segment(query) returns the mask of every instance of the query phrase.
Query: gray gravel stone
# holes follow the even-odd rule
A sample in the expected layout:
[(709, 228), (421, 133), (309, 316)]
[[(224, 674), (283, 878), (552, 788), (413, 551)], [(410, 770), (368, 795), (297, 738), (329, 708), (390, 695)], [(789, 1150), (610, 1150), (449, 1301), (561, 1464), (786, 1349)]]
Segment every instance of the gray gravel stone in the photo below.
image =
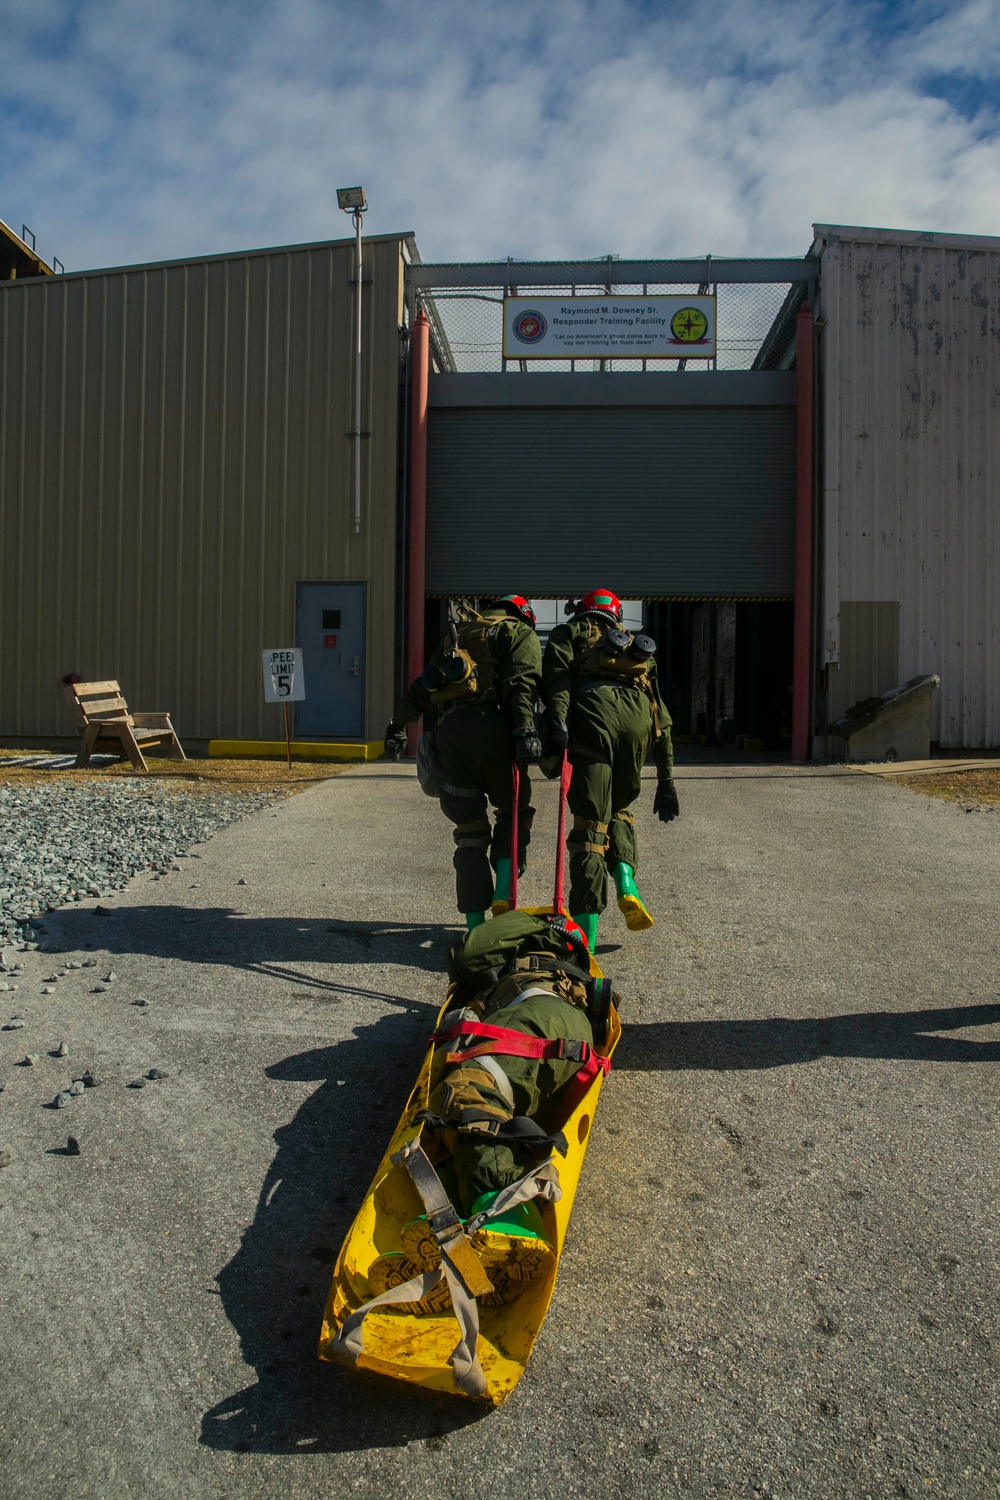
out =
[(131, 1089), (142, 1089), (146, 1087), (146, 1079), (141, 1077), (130, 1081), (127, 1087)]
[(67, 1140), (66, 1155), (81, 1155), (81, 1150), (80, 1143), (76, 1137), (70, 1135)]
[(12, 1031), (24, 1028), (26, 1023), (21, 1017), (13, 1017), (1, 1028), (6, 1031)]
[(4, 1151), (0, 1151), (0, 1169), (6, 1168), (12, 1164), (13, 1158), (10, 1153)]
[(67, 1044), (64, 1040), (60, 1042), (55, 1050), (54, 1055), (61, 1058), (64, 1058), (69, 1055), (69, 1049)]
[(167, 1079), (170, 1075), (166, 1072), (157, 1068), (151, 1068), (145, 1076), (148, 1080), (155, 1081)]
[(71, 1104), (72, 1100), (71, 1095), (68, 1091), (60, 1091), (55, 1097), (53, 1103), (55, 1108), (60, 1109), (67, 1107)]
[(118, 976), (112, 968), (104, 978), (103, 983), (106, 984), (110, 984), (116, 981)]
[(74, 1080), (70, 1085), (68, 1092), (72, 1097), (77, 1097), (85, 1092), (85, 1086), (82, 1080)]
[(39, 1061), (40, 1054), (36, 1053), (30, 1053), (25, 1055), (22, 1064), (23, 1066), (34, 1067)]
[(50, 995), (55, 993), (55, 987), (51, 985), (43, 985), (41, 992), (44, 995)]
[[(71, 903), (123, 890), (130, 879), (144, 870), (163, 873), (189, 845), (203, 842), (219, 830), (274, 802), (276, 793), (235, 794), (227, 792), (193, 794), (139, 781), (114, 785), (48, 783), (24, 787), (0, 786), (0, 827), (4, 832), (0, 853), (0, 943), (20, 941), (28, 952), (36, 948), (35, 935), (44, 932), (43, 913)], [(97, 905), (95, 915), (111, 915), (108, 907)]]
[(82, 1082), (88, 1090), (100, 1086), (102, 1081), (100, 1077), (88, 1069), (82, 1076)]

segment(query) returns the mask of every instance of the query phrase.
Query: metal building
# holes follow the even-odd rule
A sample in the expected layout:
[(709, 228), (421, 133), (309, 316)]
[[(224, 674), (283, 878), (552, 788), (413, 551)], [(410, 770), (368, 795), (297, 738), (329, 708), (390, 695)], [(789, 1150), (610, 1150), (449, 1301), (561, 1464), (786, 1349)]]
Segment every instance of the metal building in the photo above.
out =
[[(0, 727), (5, 736), (43, 740), (72, 730), (58, 684), (62, 674), (119, 680), (131, 706), (170, 711), (186, 739), (274, 739), (281, 719), (262, 703), (261, 650), (302, 644), (309, 695), (295, 722), (299, 738), (375, 739), (391, 711), (398, 627), (398, 527), (404, 265), (415, 253), (411, 235), (399, 234), (364, 240), (364, 429), (354, 438), (352, 336), (354, 241), (346, 241), (0, 283)], [(355, 529), (353, 450), (363, 443), (361, 525)]]
[[(59, 677), (117, 678), (137, 709), (169, 709), (187, 741), (275, 739), (279, 719), (261, 700), (260, 650), (302, 645), (308, 693), (294, 720), (299, 740), (375, 742), (403, 679), (421, 665), (447, 595), (517, 591), (554, 601), (600, 583), (643, 603), (678, 723), (695, 734), (789, 746), (796, 758), (841, 753), (825, 729), (849, 705), (923, 672), (940, 674), (933, 733), (944, 748), (1000, 746), (996, 497), (1000, 491), (1000, 240), (817, 225), (810, 255), (790, 259), (422, 265), (411, 234), (366, 237), (360, 289), (351, 240), (57, 276), (23, 259), (0, 293), (0, 736), (30, 744), (70, 733)], [(500, 326), (504, 297), (654, 295), (716, 296), (719, 343), (711, 362), (596, 359), (534, 364), (504, 357)], [(354, 435), (352, 317), (360, 290), (364, 315), (362, 432)], [(362, 446), (361, 508), (355, 516), (354, 454)]]
[(819, 554), (818, 667), (828, 723), (859, 699), (880, 694), (921, 672), (941, 675), (932, 718), (932, 737), (948, 748), (1000, 747), (1000, 266), (1000, 238), (816, 225), (813, 252), (819, 262), (822, 455)]

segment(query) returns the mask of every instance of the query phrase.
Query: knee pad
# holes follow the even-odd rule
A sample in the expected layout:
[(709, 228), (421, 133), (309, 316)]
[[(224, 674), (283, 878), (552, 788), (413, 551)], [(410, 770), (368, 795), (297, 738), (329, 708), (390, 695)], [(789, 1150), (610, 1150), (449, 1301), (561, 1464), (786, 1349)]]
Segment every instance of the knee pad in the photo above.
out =
[(454, 825), (453, 833), (456, 849), (471, 848), (479, 849), (484, 852), (488, 849), (492, 835), (492, 831), (488, 819), (482, 818)]

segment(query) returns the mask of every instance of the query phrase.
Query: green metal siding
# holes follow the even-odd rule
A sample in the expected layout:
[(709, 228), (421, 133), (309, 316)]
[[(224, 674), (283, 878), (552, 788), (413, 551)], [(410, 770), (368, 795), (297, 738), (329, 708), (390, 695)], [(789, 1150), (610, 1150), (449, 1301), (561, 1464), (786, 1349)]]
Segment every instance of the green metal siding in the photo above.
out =
[(366, 734), (376, 736), (391, 711), (393, 684), (402, 242), (389, 238), (366, 242), (363, 529), (356, 537), (353, 522), (353, 246), (351, 242), (58, 277), (0, 288), (0, 732), (12, 736), (57, 736), (73, 731), (57, 679), (70, 670), (90, 679), (117, 678), (136, 709), (170, 710), (181, 737), (274, 738), (280, 722), (261, 700), (260, 649), (294, 643), (296, 581), (333, 579), (369, 581)]

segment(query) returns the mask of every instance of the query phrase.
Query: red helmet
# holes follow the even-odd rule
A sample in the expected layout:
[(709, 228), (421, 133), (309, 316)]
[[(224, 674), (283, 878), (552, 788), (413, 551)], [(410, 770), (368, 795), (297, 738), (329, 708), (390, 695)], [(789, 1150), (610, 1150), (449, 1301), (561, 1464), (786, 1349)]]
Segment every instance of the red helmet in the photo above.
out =
[(517, 616), (534, 629), (536, 625), (536, 616), (530, 605), (529, 601), (523, 596), (511, 594), (507, 596), (503, 596), (500, 602), (506, 607), (509, 612)]
[(577, 613), (582, 614), (593, 614), (612, 618), (615, 624), (620, 624), (623, 616), (623, 610), (619, 598), (608, 589), (597, 589), (584, 596), (579, 605)]

